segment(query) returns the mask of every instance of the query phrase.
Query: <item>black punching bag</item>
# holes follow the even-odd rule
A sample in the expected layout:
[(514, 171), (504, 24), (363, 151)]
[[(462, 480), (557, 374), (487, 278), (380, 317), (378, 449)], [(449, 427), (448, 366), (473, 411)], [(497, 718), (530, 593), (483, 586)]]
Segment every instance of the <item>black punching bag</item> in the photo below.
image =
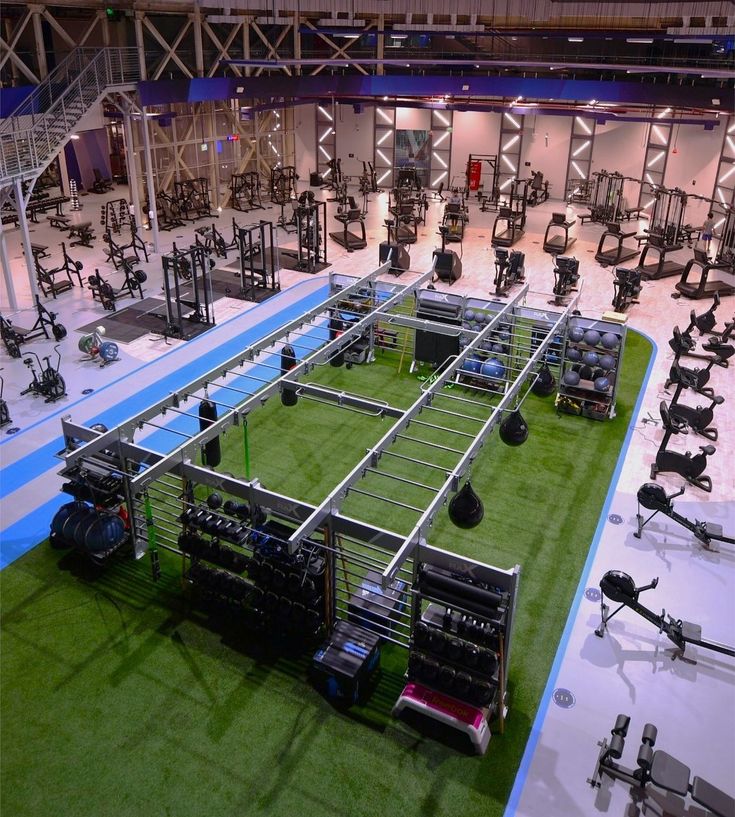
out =
[[(205, 444), (203, 455), (203, 465), (214, 468), (221, 462), (221, 450), (219, 434)], [(215, 404), (208, 399), (203, 399), (199, 405), (199, 426), (200, 432), (208, 428), (217, 418), (217, 409)]]
[[(282, 347), (281, 354), (281, 375), (285, 374), (296, 366), (296, 354), (294, 349), (291, 345), (287, 344)], [(283, 406), (293, 406), (297, 404), (298, 398), (296, 391), (288, 388), (282, 388), (281, 395), (281, 401)]]
[(533, 393), (538, 396), (545, 397), (550, 396), (556, 388), (556, 381), (548, 365), (544, 363), (538, 372), (538, 376), (531, 389)]
[(513, 446), (517, 446), (522, 444), (528, 439), (529, 430), (527, 425), (519, 410), (516, 409), (507, 416), (499, 426), (499, 434), (500, 438), (506, 445)]
[(482, 520), (484, 515), (484, 507), (482, 501), (472, 488), (469, 480), (467, 480), (462, 488), (455, 495), (450, 501), (448, 509), (449, 516), (452, 522), (458, 527), (468, 529), (473, 528), (479, 524)]

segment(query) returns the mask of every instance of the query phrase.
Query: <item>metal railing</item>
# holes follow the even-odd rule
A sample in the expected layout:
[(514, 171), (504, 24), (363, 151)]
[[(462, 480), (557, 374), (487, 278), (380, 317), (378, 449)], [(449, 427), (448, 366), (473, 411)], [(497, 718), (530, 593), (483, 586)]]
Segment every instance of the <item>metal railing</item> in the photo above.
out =
[(0, 183), (7, 183), (18, 177), (29, 176), (40, 171), (49, 164), (82, 117), (108, 89), (137, 82), (141, 80), (137, 48), (79, 48), (74, 51), (5, 119), (0, 122)]

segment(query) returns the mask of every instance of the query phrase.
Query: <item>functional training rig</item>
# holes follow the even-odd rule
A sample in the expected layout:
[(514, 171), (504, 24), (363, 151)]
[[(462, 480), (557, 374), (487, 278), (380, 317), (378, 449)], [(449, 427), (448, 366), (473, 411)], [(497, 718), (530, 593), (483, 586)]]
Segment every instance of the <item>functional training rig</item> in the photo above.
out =
[(593, 173), (594, 181), (589, 203), (590, 212), (580, 217), (581, 224), (587, 221), (603, 224), (629, 219), (640, 212), (640, 208), (627, 208), (625, 204), (624, 189), (626, 182), (634, 182), (639, 184), (640, 180), (625, 176), (616, 171), (610, 172), (603, 170)]
[[(662, 487), (654, 483), (645, 483), (638, 489), (637, 496), (638, 505), (637, 522), (637, 530), (633, 536), (640, 539), (643, 529), (658, 513), (662, 513), (692, 532), (697, 540), (710, 550), (717, 552), (718, 548), (712, 542), (723, 542), (735, 545), (735, 539), (724, 536), (721, 525), (697, 520), (693, 522), (674, 510), (673, 499), (684, 494), (685, 488), (681, 488), (678, 492), (668, 495)], [(641, 507), (652, 512), (646, 519), (641, 512)]]
[[(519, 569), (501, 570), (428, 544), (432, 522), (449, 497), (457, 492), (495, 426), (516, 410), (539, 377), (550, 346), (558, 341), (575, 302), (562, 309), (537, 310), (525, 306), (526, 286), (506, 303), (460, 298), (460, 312), (483, 310), (483, 322), (474, 329), (417, 316), (416, 302), (441, 293), (427, 289), (435, 270), (431, 269), (406, 286), (379, 280), (389, 269), (388, 262), (362, 278), (331, 274), (329, 296), (320, 304), (113, 429), (101, 434), (63, 418), (65, 468), (62, 472), (80, 495), (92, 474), (96, 484), (115, 481), (117, 501), (124, 504), (130, 528), (127, 542), (137, 559), (150, 554), (153, 576), (157, 577), (159, 548), (183, 555), (184, 577), (197, 586), (205, 581), (209, 590), (260, 616), (263, 586), (263, 535), (291, 566), (300, 558), (323, 566), (324, 592), (313, 609), (312, 624), (331, 633), (337, 622), (348, 621), (375, 631), (384, 639), (410, 649), (414, 630), (422, 615), (421, 598), (453, 611), (457, 628), (462, 617), (495, 626), (502, 607), (502, 638), (487, 632), (496, 663), (468, 702), (487, 720), (504, 715)], [(285, 408), (306, 399), (384, 419), (385, 434), (316, 506), (267, 489), (249, 472), (248, 416), (277, 394)], [(452, 342), (455, 351), (423, 385), (419, 395), (408, 408), (397, 408), (375, 398), (339, 391), (309, 380), (318, 366), (369, 361), (376, 350), (402, 359), (421, 334)], [(504, 367), (492, 388), (475, 378), (456, 389), (467, 363), (502, 331)], [(243, 479), (217, 472), (219, 439), (224, 433), (242, 435), (245, 466)], [(209, 561), (236, 558), (254, 568), (250, 579), (195, 569), (203, 548)], [(195, 504), (202, 491), (220, 491), (232, 498), (216, 509)], [(156, 450), (148, 446), (145, 438), (175, 420), (171, 434), (157, 435)], [(356, 603), (362, 588), (373, 603), (369, 612)], [(447, 693), (455, 699), (467, 686), (462, 674), (461, 685)], [(268, 604), (280, 609), (281, 601), (267, 591)], [(405, 520), (392, 531), (386, 525), (387, 518)], [(287, 599), (291, 617), (304, 613)], [(406, 477), (394, 472), (401, 465), (412, 468)], [(447, 572), (451, 582), (426, 578)], [(203, 453), (212, 467), (196, 464)], [(396, 604), (396, 587), (401, 587), (401, 604)]]
[[(601, 594), (601, 621), (595, 633), (599, 638), (603, 637), (609, 621), (626, 606), (655, 626), (672, 641), (683, 657), (687, 644), (699, 646), (723, 654), (735, 657), (735, 648), (721, 643), (702, 639), (702, 626), (668, 616), (664, 610), (658, 615), (639, 602), (639, 595), (643, 592), (657, 588), (658, 578), (653, 579), (648, 585), (637, 587), (631, 576), (621, 571), (612, 570), (605, 573), (600, 582)], [(606, 598), (620, 605), (611, 613), (604, 600)]]
[[(673, 276), (680, 276), (684, 270), (684, 264), (666, 259), (667, 254), (683, 249), (683, 243), (681, 239), (681, 232), (687, 200), (687, 194), (679, 188), (670, 189), (653, 185), (654, 202), (648, 226), (641, 239), (646, 241), (638, 263), (639, 268), (644, 279), (651, 280)], [(659, 256), (655, 262), (645, 263), (651, 252)]]
[(169, 337), (187, 339), (191, 336), (190, 328), (192, 324), (214, 326), (215, 322), (212, 300), (212, 292), (210, 271), (214, 263), (203, 245), (193, 245), (181, 251), (174, 242), (171, 252), (162, 256), (163, 281), (166, 306), (165, 325), (164, 334)]
[[(707, 816), (732, 817), (735, 812), (735, 799), (698, 776), (691, 777), (691, 771), (689, 767), (665, 751), (653, 750), (658, 736), (657, 727), (650, 723), (645, 724), (637, 757), (637, 766), (635, 770), (627, 768), (616, 762), (622, 757), (631, 717), (620, 713), (611, 731), (611, 738), (597, 742), (600, 749), (594, 773), (587, 781), (592, 788), (600, 788), (603, 776), (622, 781), (646, 798), (649, 793), (648, 785), (652, 784), (660, 790), (691, 799), (695, 803), (705, 808)], [(657, 813), (661, 804), (652, 798), (653, 812)], [(682, 803), (683, 813), (696, 813)], [(644, 800), (643, 813), (648, 811)], [(706, 814), (697, 809), (696, 814)]]
[(232, 174), (230, 186), (231, 192), (231, 205), (233, 209), (239, 210), (245, 212), (256, 209), (264, 209), (261, 198), (261, 183), (260, 176), (255, 170), (240, 174)]

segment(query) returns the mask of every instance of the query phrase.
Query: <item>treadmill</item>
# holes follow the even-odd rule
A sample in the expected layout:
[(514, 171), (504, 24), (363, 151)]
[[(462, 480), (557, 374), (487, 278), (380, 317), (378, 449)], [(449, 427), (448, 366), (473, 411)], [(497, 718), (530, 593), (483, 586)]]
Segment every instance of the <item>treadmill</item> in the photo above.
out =
[[(366, 232), (362, 210), (356, 204), (351, 196), (349, 209), (343, 213), (338, 213), (334, 216), (343, 226), (343, 230), (328, 233), (332, 239), (350, 252), (365, 248), (367, 245)], [(349, 225), (359, 225), (360, 233), (359, 235), (349, 230)]]
[[(647, 280), (654, 280), (673, 276), (682, 275), (685, 265), (679, 262), (665, 259), (668, 253), (683, 249), (683, 243), (667, 243), (663, 235), (653, 232), (649, 232), (647, 242), (641, 254), (638, 264), (642, 277)], [(658, 261), (646, 264), (646, 259), (650, 251), (658, 253)]]
[(638, 254), (638, 249), (623, 245), (625, 240), (636, 235), (636, 231), (623, 233), (620, 224), (616, 222), (608, 222), (599, 242), (595, 258), (602, 266), (616, 266), (630, 259)]
[(521, 213), (516, 211), (509, 207), (501, 207), (493, 225), (491, 244), (494, 247), (511, 247), (523, 236), (524, 231), (522, 226), (524, 219)]
[[(725, 262), (718, 262), (710, 260), (705, 250), (695, 247), (693, 258), (689, 260), (683, 270), (680, 281), (674, 286), (680, 294), (693, 299), (714, 298), (715, 294), (722, 296), (735, 294), (735, 278), (730, 282), (719, 280), (709, 280), (709, 273), (715, 270), (732, 272), (732, 264)], [(698, 281), (688, 281), (694, 267), (699, 267), (700, 275)]]
[(576, 238), (569, 235), (570, 228), (576, 224), (576, 219), (567, 222), (565, 213), (552, 213), (552, 217), (545, 231), (543, 246), (543, 250), (553, 255), (563, 255), (575, 243)]

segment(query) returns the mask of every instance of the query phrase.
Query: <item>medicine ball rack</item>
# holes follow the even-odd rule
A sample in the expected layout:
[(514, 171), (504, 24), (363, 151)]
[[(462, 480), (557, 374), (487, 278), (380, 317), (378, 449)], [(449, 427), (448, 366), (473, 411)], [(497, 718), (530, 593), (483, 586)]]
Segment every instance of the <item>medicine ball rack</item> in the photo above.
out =
[[(359, 625), (407, 649), (425, 602), (448, 604), (449, 598), (427, 583), (427, 570), (446, 574), (464, 589), (450, 599), (456, 615), (496, 621), (495, 611), (473, 607), (470, 586), (499, 595), (503, 606), (502, 679), (486, 699), (475, 698), (486, 719), (505, 713), (504, 689), (512, 648), (512, 633), (520, 567), (505, 571), (428, 544), (432, 523), (450, 495), (458, 493), (469, 469), (496, 426), (523, 401), (576, 306), (540, 310), (526, 306), (527, 285), (506, 302), (462, 300), (461, 311), (466, 318), (469, 303), (486, 315), (479, 330), (417, 317), (418, 298), (443, 295), (427, 289), (435, 270), (431, 269), (406, 286), (378, 279), (388, 271), (388, 263), (360, 278), (331, 273), (329, 298), (108, 432), (100, 434), (63, 417), (65, 476), (86, 473), (92, 466), (119, 475), (130, 527), (130, 546), (137, 559), (149, 554), (154, 578), (160, 573), (159, 553), (165, 549), (181, 556), (185, 581), (228, 617), (243, 614), (246, 628), (274, 632), (266, 617), (279, 620), (279, 638), (292, 640), (297, 621), (304, 625), (308, 608), (319, 615), (299, 635), (301, 645), (343, 620)], [(313, 505), (267, 489), (249, 472), (248, 415), (278, 394), (286, 411), (298, 411), (299, 400), (313, 400), (384, 419), (385, 434), (320, 503)], [(312, 382), (308, 376), (321, 364), (341, 365), (356, 342), (391, 330), (411, 339), (416, 330), (457, 337), (465, 346), (442, 363), (407, 409)], [(466, 361), (494, 340), (506, 343), (507, 381), (501, 393), (456, 388), (457, 375)], [(195, 464), (202, 453), (224, 433), (243, 435), (244, 479)], [(324, 563), (323, 597), (315, 609), (299, 594), (297, 572), (317, 558)], [(146, 446), (146, 436), (166, 427), (172, 419), (177, 426), (156, 452)], [(196, 405), (205, 399), (219, 414), (202, 423)], [(415, 472), (410, 479), (396, 474), (390, 465), (408, 462)], [(354, 317), (334, 328), (331, 322), (344, 311)], [(263, 578), (261, 562), (271, 559), (273, 573)], [(411, 520), (390, 530), (385, 519)], [(367, 585), (369, 606), (356, 603)], [(398, 343), (384, 354), (403, 354)]]
[(624, 324), (578, 315), (572, 317), (566, 327), (562, 356), (562, 369), (556, 403), (558, 412), (580, 415), (593, 419), (614, 419), (617, 393), (620, 379), (620, 368), (625, 342), (627, 328)]

